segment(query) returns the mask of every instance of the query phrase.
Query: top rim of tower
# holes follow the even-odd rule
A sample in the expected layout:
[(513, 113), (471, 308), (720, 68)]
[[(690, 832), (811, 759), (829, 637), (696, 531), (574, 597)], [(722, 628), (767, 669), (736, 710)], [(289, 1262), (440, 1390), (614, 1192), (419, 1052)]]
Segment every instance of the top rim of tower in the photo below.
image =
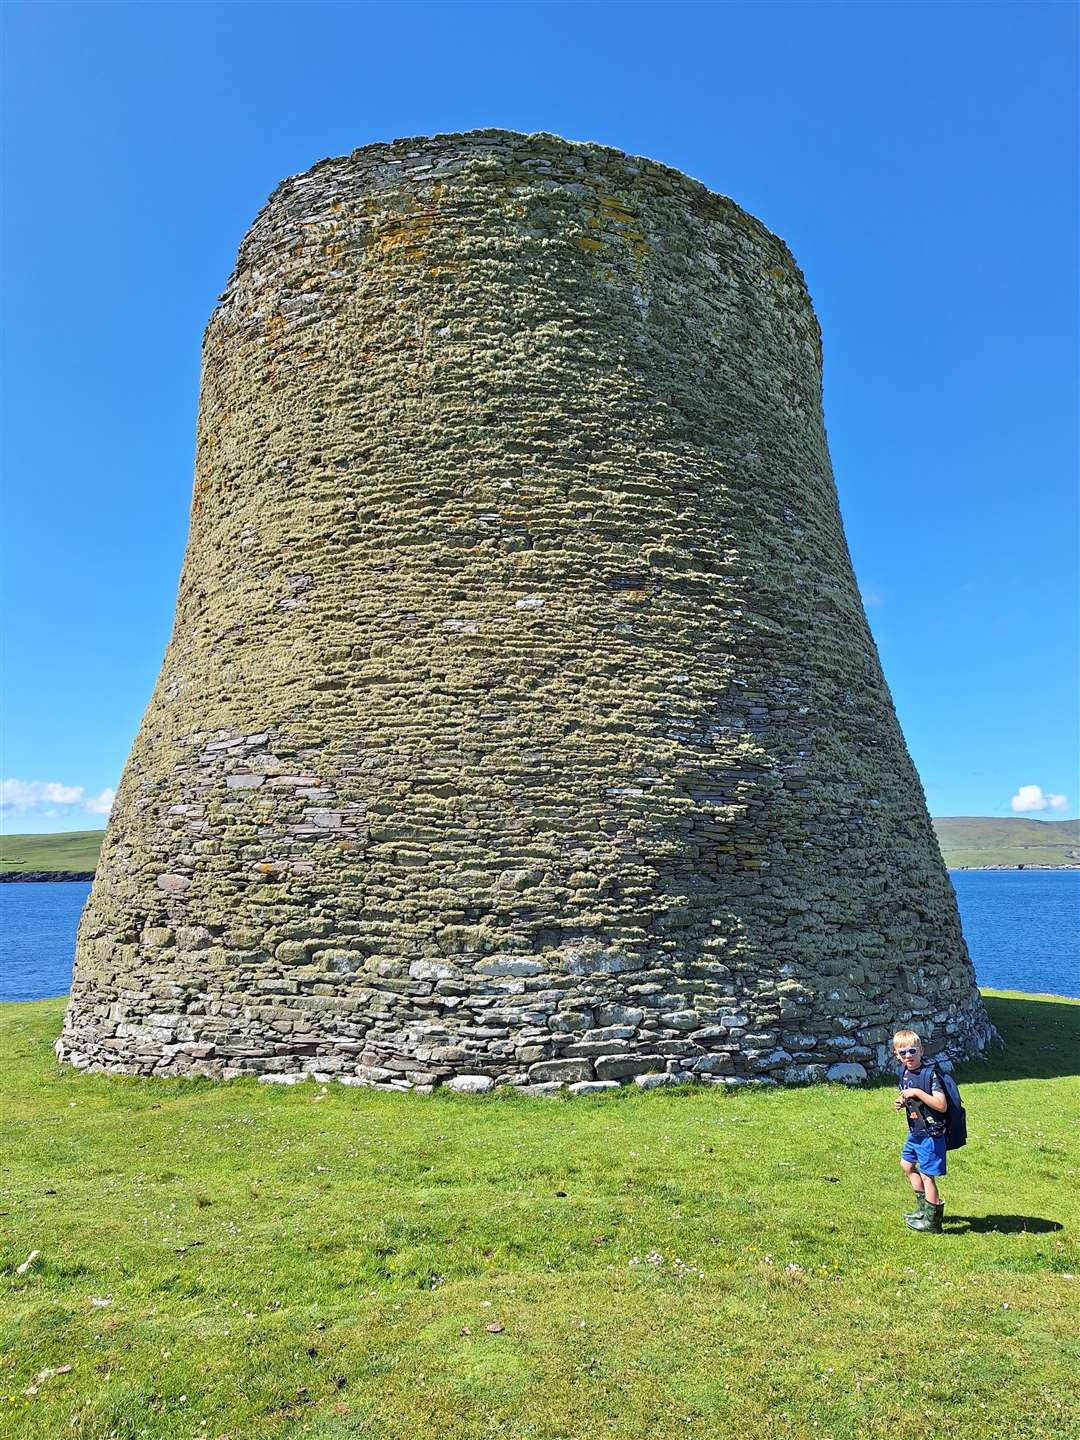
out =
[[(408, 159), (421, 160), (425, 148), (447, 152), (456, 142), (475, 153), (489, 140), (493, 150), (508, 143), (550, 152), (561, 149), (567, 156), (585, 154), (600, 158), (609, 169), (624, 169), (637, 176), (661, 178), (673, 191), (715, 207), (728, 218), (734, 217), (768, 246), (774, 247), (802, 288), (820, 340), (820, 327), (805, 276), (788, 244), (758, 218), (725, 193), (710, 189), (705, 183), (664, 162), (596, 142), (572, 140), (548, 131), (525, 132), (498, 127), (482, 127), (460, 132), (439, 132), (372, 142), (341, 155), (320, 158), (306, 169), (286, 176), (275, 187), (243, 235), (234, 269), (218, 302), (227, 299), (249, 244), (266, 216), (281, 202), (321, 175), (349, 169), (366, 160), (371, 161), (383, 157), (388, 165), (403, 165)], [(439, 179), (436, 172), (416, 179)]]
[(609, 161), (630, 166), (649, 174), (661, 175), (676, 180), (688, 193), (720, 202), (735, 211), (770, 241), (779, 245), (790, 257), (793, 265), (799, 268), (786, 242), (759, 219), (728, 195), (711, 189), (703, 182), (672, 165), (598, 142), (573, 140), (547, 131), (524, 132), (498, 127), (482, 127), (460, 132), (440, 132), (368, 143), (342, 155), (321, 158), (306, 169), (284, 177), (269, 195), (266, 206), (320, 171), (346, 165), (385, 151), (391, 163), (406, 157), (410, 151), (423, 146), (443, 147), (454, 142), (475, 142), (480, 141), (530, 143), (562, 147), (568, 152), (588, 152), (602, 156)]

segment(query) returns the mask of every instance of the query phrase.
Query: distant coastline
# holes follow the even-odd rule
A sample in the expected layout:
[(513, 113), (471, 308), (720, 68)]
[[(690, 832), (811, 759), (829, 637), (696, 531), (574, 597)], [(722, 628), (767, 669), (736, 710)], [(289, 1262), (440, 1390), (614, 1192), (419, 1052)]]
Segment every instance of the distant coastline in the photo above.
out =
[(1046, 864), (1025, 862), (1013, 863), (961, 865), (949, 864), (946, 859), (946, 868), (951, 871), (974, 872), (1017, 871), (1036, 871), (1041, 872), (1064, 871), (1080, 871), (1080, 863), (1075, 862), (1051, 863)]
[(0, 883), (31, 883), (88, 882), (94, 879), (96, 871), (65, 871), (37, 870), (33, 871), (0, 871)]

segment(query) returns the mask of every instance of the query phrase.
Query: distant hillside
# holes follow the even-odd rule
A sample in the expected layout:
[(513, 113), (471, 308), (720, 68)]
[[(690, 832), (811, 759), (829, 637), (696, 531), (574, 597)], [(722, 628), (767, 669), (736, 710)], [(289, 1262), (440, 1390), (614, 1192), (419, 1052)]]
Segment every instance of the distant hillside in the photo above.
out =
[(15, 872), (39, 872), (43, 871), (86, 872), (96, 870), (104, 830), (49, 834), (11, 835), (0, 837), (0, 871)]
[(1047, 821), (1021, 818), (949, 817), (932, 820), (946, 866), (950, 868), (1009, 867), (1026, 866), (1080, 867), (1080, 820)]
[[(949, 817), (932, 821), (946, 865), (953, 868), (1037, 866), (1080, 867), (1080, 820), (1046, 821), (1019, 818)], [(12, 835), (0, 838), (0, 871), (16, 872), (89, 871), (96, 869), (103, 830), (43, 835)]]

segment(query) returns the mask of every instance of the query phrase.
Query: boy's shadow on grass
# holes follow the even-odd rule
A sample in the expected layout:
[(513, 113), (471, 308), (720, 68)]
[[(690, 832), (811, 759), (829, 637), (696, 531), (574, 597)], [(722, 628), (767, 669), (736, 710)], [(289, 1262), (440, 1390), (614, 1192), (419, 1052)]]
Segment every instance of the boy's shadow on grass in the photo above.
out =
[(1059, 1231), (1065, 1227), (1059, 1222), (1043, 1218), (1018, 1215), (991, 1215), (978, 1217), (954, 1216), (945, 1219), (945, 1229), (960, 1233), (1045, 1233)]
[(1049, 1079), (1080, 1074), (1080, 1005), (1054, 1000), (991, 993), (982, 995), (988, 1015), (1004, 1042), (1004, 1047), (989, 1046), (983, 1058), (963, 1067), (959, 1074), (960, 1084), (996, 1080)]

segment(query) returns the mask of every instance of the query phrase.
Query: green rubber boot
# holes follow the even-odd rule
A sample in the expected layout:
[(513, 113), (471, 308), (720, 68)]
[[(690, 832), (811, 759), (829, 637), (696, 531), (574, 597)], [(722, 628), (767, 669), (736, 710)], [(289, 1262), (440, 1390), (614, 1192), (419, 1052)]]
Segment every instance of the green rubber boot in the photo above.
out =
[(910, 1222), (913, 1220), (919, 1219), (924, 1215), (926, 1207), (925, 1197), (922, 1192), (918, 1192), (915, 1209), (910, 1212), (906, 1212), (903, 1216), (905, 1222)]
[(942, 1233), (942, 1222), (944, 1207), (943, 1203), (935, 1205), (924, 1202), (924, 1214), (916, 1218), (906, 1218), (905, 1222), (910, 1229), (921, 1232), (938, 1234)]

